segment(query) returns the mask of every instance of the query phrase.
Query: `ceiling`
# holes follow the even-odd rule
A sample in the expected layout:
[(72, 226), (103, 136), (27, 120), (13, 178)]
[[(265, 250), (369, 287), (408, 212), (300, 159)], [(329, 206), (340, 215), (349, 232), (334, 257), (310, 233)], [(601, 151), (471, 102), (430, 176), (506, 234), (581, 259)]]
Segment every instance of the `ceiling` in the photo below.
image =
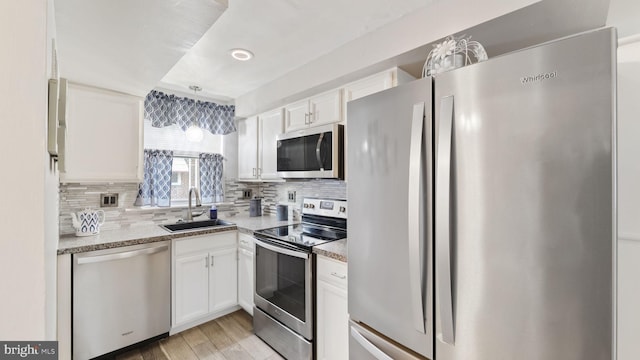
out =
[[(252, 0), (230, 0), (228, 9), (216, 22), (196, 45), (168, 72), (159, 85), (164, 88), (183, 90), (193, 83), (203, 88), (202, 94), (221, 99), (233, 99), (259, 87), (335, 49), (344, 44), (422, 7), (427, 6), (432, 0), (325, 0), (321, 1), (283, 0), (258, 1)], [(245, 62), (238, 61), (229, 56), (232, 48), (245, 48), (256, 54), (252, 60)]]
[[(322, 1), (280, 0), (261, 1), (246, 0), (55, 0), (58, 57), (61, 75), (73, 81), (142, 96), (154, 87), (189, 95), (188, 85), (200, 85), (203, 89), (199, 96), (224, 102), (235, 102), (244, 116), (301, 96), (306, 92), (329, 87), (389, 66), (419, 67), (432, 43), (449, 34), (466, 31), (487, 46), (491, 55), (580, 30), (603, 25), (609, 11), (607, 24), (619, 27), (619, 35), (624, 36), (640, 32), (637, 0), (610, 0), (572, 0), (326, 0)], [(247, 48), (256, 54), (252, 60), (242, 63), (231, 58), (228, 50), (239, 47)]]
[[(143, 96), (154, 87), (189, 93), (189, 85), (198, 85), (204, 89), (199, 95), (227, 102), (276, 78), (368, 32), (429, 4), (433, 0), (325, 0), (321, 1), (283, 0), (256, 1), (251, 0), (55, 0), (58, 57), (61, 75), (73, 81)], [(239, 62), (230, 56), (229, 50), (238, 47), (247, 48), (256, 55), (250, 62)]]
[(54, 0), (57, 56), (60, 75), (72, 81), (141, 96), (145, 96), (172, 67), (203, 35), (226, 9), (228, 0)]

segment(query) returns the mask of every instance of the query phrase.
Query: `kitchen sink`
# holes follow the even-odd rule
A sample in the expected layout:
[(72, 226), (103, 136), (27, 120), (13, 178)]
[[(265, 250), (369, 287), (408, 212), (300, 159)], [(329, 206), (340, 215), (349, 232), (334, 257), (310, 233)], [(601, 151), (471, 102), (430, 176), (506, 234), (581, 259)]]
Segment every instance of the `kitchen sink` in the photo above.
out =
[(167, 224), (159, 225), (163, 228), (171, 232), (193, 230), (211, 228), (223, 226), (230, 226), (235, 224), (230, 222), (218, 219), (211, 220), (196, 221), (186, 222), (182, 222), (171, 224)]

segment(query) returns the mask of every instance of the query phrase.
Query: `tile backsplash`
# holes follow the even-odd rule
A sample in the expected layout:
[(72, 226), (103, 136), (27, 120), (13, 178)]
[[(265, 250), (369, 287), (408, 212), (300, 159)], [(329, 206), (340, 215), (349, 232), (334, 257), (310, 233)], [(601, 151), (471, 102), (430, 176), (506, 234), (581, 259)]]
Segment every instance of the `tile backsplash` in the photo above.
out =
[[(176, 221), (186, 216), (186, 208), (157, 208), (147, 209), (133, 206), (137, 194), (138, 184), (134, 183), (106, 184), (86, 184), (70, 183), (60, 185), (60, 234), (71, 234), (75, 233), (71, 220), (70, 212), (77, 212), (88, 208), (104, 210), (106, 219), (100, 230), (110, 230), (142, 225), (156, 224)], [(222, 218), (225, 211), (248, 212), (249, 200), (241, 198), (244, 189), (251, 189), (253, 196), (262, 196), (263, 213), (275, 213), (275, 205), (280, 204), (286, 204), (296, 209), (300, 209), (303, 197), (321, 197), (341, 199), (346, 199), (346, 185), (344, 181), (327, 179), (297, 180), (289, 180), (285, 182), (271, 183), (244, 183), (232, 179), (225, 181), (225, 195), (224, 204), (217, 206)], [(119, 197), (117, 207), (110, 207), (100, 208), (100, 193), (117, 193)], [(296, 191), (296, 203), (289, 202), (287, 195), (288, 191)]]

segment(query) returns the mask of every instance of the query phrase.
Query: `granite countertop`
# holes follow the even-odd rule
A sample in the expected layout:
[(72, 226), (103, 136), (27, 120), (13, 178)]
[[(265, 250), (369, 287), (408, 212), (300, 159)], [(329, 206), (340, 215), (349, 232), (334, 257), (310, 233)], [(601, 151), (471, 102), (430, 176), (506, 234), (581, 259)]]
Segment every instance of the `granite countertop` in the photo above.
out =
[(313, 252), (319, 255), (321, 255), (337, 260), (344, 262), (347, 262), (347, 239), (341, 239), (313, 247)]
[(297, 223), (299, 221), (278, 221), (275, 216), (266, 215), (259, 217), (249, 217), (248, 214), (240, 214), (233, 216), (225, 216), (225, 214), (220, 214), (220, 219), (233, 223), (236, 225), (222, 226), (213, 228), (184, 231), (172, 233), (162, 228), (158, 225), (151, 225), (133, 226), (126, 228), (116, 230), (104, 231), (97, 235), (84, 237), (78, 237), (74, 235), (64, 235), (60, 237), (58, 248), (57, 255), (69, 254), (93, 251), (168, 240), (185, 237), (201, 235), (227, 231), (237, 230), (251, 234), (257, 230)]

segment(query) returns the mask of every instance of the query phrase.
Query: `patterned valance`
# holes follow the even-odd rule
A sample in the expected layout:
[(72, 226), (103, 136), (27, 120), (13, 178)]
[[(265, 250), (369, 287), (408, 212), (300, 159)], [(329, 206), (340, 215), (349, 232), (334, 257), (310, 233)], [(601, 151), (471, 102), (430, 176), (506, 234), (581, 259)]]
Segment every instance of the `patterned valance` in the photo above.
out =
[(201, 128), (208, 131), (213, 134), (225, 135), (237, 131), (234, 120), (235, 114), (235, 105), (220, 105), (210, 102), (195, 100), (184, 97), (180, 97), (153, 90), (147, 96), (145, 100), (144, 112), (145, 120), (150, 120), (153, 127), (163, 127), (176, 124), (184, 131), (194, 122)]

